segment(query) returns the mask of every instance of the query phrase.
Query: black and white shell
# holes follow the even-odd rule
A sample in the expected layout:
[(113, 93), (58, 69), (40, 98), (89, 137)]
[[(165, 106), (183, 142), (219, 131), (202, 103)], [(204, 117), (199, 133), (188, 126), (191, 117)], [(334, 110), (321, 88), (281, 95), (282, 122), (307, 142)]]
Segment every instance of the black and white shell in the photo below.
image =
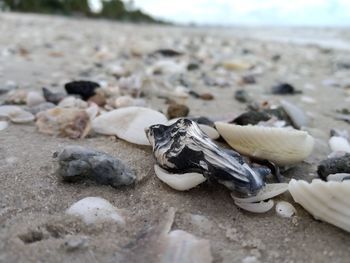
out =
[(252, 169), (243, 159), (240, 154), (232, 150), (224, 149), (218, 146), (205, 134), (204, 134), (196, 123), (188, 119), (180, 119), (172, 125), (154, 125), (146, 129), (146, 134), (153, 148), (153, 152), (158, 165), (170, 172), (182, 173), (195, 172), (201, 173), (209, 179), (213, 179), (223, 184), (230, 189), (245, 195), (254, 195), (265, 185), (262, 176)]

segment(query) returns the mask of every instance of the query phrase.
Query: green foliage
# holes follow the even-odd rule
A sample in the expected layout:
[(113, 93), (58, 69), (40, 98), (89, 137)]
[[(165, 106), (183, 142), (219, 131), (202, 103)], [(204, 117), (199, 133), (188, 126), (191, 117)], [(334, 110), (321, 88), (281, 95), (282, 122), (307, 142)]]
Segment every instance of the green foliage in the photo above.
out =
[(47, 13), (50, 14), (76, 15), (89, 16), (111, 19), (126, 21), (156, 23), (163, 23), (163, 22), (155, 19), (139, 10), (134, 8), (132, 1), (127, 4), (120, 0), (102, 0), (103, 7), (100, 13), (93, 13), (89, 7), (88, 0), (3, 0), (4, 4), (3, 8), (7, 8), (13, 11), (22, 12)]

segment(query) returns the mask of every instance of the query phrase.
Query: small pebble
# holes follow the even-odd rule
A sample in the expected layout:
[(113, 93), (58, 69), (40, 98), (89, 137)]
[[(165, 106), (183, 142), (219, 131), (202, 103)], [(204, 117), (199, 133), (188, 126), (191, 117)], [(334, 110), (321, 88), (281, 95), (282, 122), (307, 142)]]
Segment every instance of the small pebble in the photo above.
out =
[(276, 212), (279, 216), (283, 217), (287, 217), (288, 218), (292, 216), (296, 213), (296, 211), (293, 205), (289, 203), (284, 201), (281, 201), (276, 204)]
[(80, 97), (84, 100), (88, 100), (91, 97), (96, 94), (95, 90), (101, 86), (98, 83), (90, 81), (74, 81), (65, 84), (65, 90), (66, 90), (68, 94), (77, 95), (82, 96)]
[(247, 91), (245, 90), (238, 90), (236, 91), (234, 96), (236, 100), (242, 103), (246, 103), (251, 101), (251, 99)]
[(287, 83), (282, 83), (272, 87), (272, 94), (283, 95), (289, 95), (301, 93), (301, 91), (297, 91), (293, 86)]
[(57, 173), (64, 181), (69, 182), (84, 180), (89, 179), (103, 185), (110, 185), (114, 187), (118, 187), (124, 185), (129, 185), (135, 182), (136, 177), (132, 171), (119, 159), (105, 153), (78, 146), (66, 146), (60, 153), (56, 153), (54, 157), (58, 156), (59, 168)]
[(214, 98), (214, 96), (212, 94), (208, 93), (204, 93), (200, 95), (199, 98), (203, 100), (213, 100)]
[(182, 117), (184, 117), (188, 116), (190, 110), (189, 109), (186, 105), (174, 103), (169, 105), (167, 110), (167, 114), (169, 118), (170, 119)]

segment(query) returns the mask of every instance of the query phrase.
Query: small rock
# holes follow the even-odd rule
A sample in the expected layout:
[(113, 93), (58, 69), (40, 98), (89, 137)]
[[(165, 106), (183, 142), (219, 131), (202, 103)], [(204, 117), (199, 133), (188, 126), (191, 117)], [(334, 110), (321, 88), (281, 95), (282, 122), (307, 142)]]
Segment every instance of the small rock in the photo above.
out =
[(88, 100), (91, 97), (96, 94), (95, 90), (101, 86), (98, 83), (90, 81), (74, 81), (65, 84), (65, 88), (68, 94), (77, 95), (82, 96), (80, 97), (84, 100)]
[(18, 88), (18, 86), (16, 82), (10, 80), (6, 82), (4, 86), (0, 88), (0, 95), (4, 94), (12, 90), (14, 90)]
[(106, 103), (106, 98), (102, 95), (104, 94), (97, 93), (96, 94), (89, 98), (88, 102), (92, 102), (96, 104), (101, 107), (103, 107)]
[(57, 154), (59, 165), (58, 173), (64, 181), (70, 182), (88, 179), (92, 180), (100, 184), (116, 187), (123, 185), (129, 185), (135, 182), (136, 177), (132, 171), (120, 160), (112, 156), (105, 153), (78, 146), (66, 146), (61, 152)]
[(172, 57), (181, 56), (183, 53), (180, 52), (172, 49), (159, 49), (155, 51), (150, 55), (157, 54), (159, 54), (166, 57)]
[(42, 89), (44, 98), (45, 98), (47, 102), (50, 102), (57, 105), (58, 103), (66, 97), (66, 94), (64, 93), (55, 93), (44, 87)]
[(184, 117), (188, 116), (190, 110), (189, 109), (186, 105), (174, 103), (172, 104), (170, 104), (167, 110), (167, 114), (169, 118), (170, 119), (182, 117)]
[(344, 154), (346, 155), (340, 157), (334, 158), (330, 158), (325, 160), (320, 163), (317, 169), (318, 174), (321, 179), (326, 180), (328, 175), (332, 174), (343, 173), (350, 173), (350, 164), (349, 166), (350, 160), (350, 154)]
[(254, 84), (256, 83), (256, 79), (255, 79), (254, 75), (246, 75), (242, 77), (241, 82), (244, 84)]
[(204, 93), (200, 95), (199, 98), (203, 100), (213, 100), (214, 98), (214, 96), (210, 93)]
[[(80, 217), (84, 223), (88, 224), (92, 224), (111, 221), (120, 224), (125, 224), (124, 218), (120, 214), (117, 209), (111, 203), (104, 199), (99, 197), (87, 197), (83, 199), (78, 201), (68, 208), (66, 212), (67, 214)], [(80, 241), (71, 242), (73, 246), (79, 246)]]
[(301, 91), (295, 89), (294, 86), (291, 85), (287, 83), (282, 83), (272, 87), (272, 92), (273, 94), (282, 95), (291, 95), (301, 93)]
[(234, 96), (236, 100), (242, 103), (246, 103), (251, 101), (251, 99), (247, 91), (245, 90), (238, 90), (236, 91)]
[(199, 64), (195, 63), (189, 63), (187, 66), (187, 70), (189, 71), (193, 71), (199, 69)]
[(11, 90), (7, 95), (7, 99), (6, 97), (5, 103), (10, 104), (26, 104), (28, 91), (26, 90)]
[(79, 98), (73, 97), (74, 96), (69, 96), (65, 98), (58, 103), (58, 106), (64, 108), (72, 108), (85, 109), (88, 107), (88, 103)]

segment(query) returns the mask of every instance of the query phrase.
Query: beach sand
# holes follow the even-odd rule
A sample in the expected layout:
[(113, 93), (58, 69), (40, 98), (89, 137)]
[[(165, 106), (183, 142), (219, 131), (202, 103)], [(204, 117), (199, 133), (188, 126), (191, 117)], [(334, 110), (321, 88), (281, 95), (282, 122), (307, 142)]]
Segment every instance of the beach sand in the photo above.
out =
[[(316, 220), (287, 194), (274, 199), (290, 201), (298, 211), (294, 218), (280, 218), (274, 209), (264, 214), (254, 214), (240, 210), (234, 203), (229, 192), (224, 186), (213, 183), (205, 183), (189, 191), (177, 192), (157, 179), (153, 169), (154, 161), (151, 148), (134, 145), (111, 136), (94, 135), (84, 139), (74, 140), (40, 134), (33, 123), (22, 125), (11, 124), (8, 128), (0, 132), (0, 262), (118, 262), (126, 246), (135, 240), (139, 234), (163, 216), (169, 207), (174, 207), (177, 211), (172, 229), (182, 229), (198, 237), (210, 240), (212, 254), (215, 262), (348, 262), (350, 257), (350, 234), (329, 224)], [(316, 148), (306, 162), (298, 164), (283, 175), (287, 178), (301, 178), (309, 181), (317, 176), (316, 167), (330, 152), (327, 143), (331, 127), (349, 130), (349, 124), (332, 118), (336, 110), (349, 107), (350, 97), (344, 86), (350, 84), (349, 69), (339, 68), (339, 63), (350, 62), (350, 54), (346, 47), (348, 39), (341, 29), (278, 29), (275, 34), (270, 29), (214, 28), (196, 28), (123, 24), (114, 22), (31, 15), (9, 14), (0, 14), (0, 87), (9, 81), (14, 81), (22, 88), (38, 90), (45, 86), (53, 90), (63, 90), (63, 84), (74, 79), (86, 79), (116, 83), (116, 79), (107, 72), (106, 66), (119, 60), (129, 61), (133, 70), (143, 73), (148, 69), (144, 55), (159, 48), (176, 48), (189, 53), (191, 40), (201, 43), (196, 52), (208, 56), (205, 61), (231, 60), (250, 61), (259, 72), (256, 84), (243, 87), (258, 101), (277, 102), (281, 99), (286, 99), (301, 107), (312, 119), (309, 131), (316, 139)], [(70, 144), (77, 144), (106, 152), (123, 160), (142, 179), (134, 185), (117, 189), (88, 182), (70, 184), (61, 182), (55, 173), (57, 166), (52, 154)], [(189, 97), (190, 115), (215, 117), (230, 116), (244, 112), (246, 105), (234, 100), (234, 91), (242, 88), (237, 81), (227, 87), (209, 87), (196, 82), (200, 74), (188, 77), (195, 92), (210, 92), (215, 98), (211, 102)], [(109, 223), (87, 226), (78, 219), (66, 216), (64, 212), (73, 203), (87, 196), (98, 196), (106, 199), (118, 208), (122, 209), (127, 222), (125, 226)], [(311, 39), (316, 30), (318, 35), (324, 34), (328, 40), (341, 41), (342, 45), (329, 46), (318, 43), (288, 41), (288, 35), (306, 36)], [(290, 82), (304, 94), (289, 96), (270, 95), (269, 91), (276, 82)], [(168, 108), (164, 100), (146, 94), (146, 101), (151, 108), (164, 111)], [(68, 251), (64, 244), (72, 238), (86, 239), (86, 248)], [(212, 66), (202, 63), (200, 70), (210, 73)], [(234, 81), (245, 72), (232, 72)], [(279, 54), (282, 58), (275, 63), (270, 58)], [(304, 102), (304, 96), (313, 98), (315, 103)], [(284, 32), (284, 40), (280, 41), (278, 32)], [(130, 56), (131, 50), (141, 55)], [(0, 100), (4, 100), (7, 95), (1, 95)]]

